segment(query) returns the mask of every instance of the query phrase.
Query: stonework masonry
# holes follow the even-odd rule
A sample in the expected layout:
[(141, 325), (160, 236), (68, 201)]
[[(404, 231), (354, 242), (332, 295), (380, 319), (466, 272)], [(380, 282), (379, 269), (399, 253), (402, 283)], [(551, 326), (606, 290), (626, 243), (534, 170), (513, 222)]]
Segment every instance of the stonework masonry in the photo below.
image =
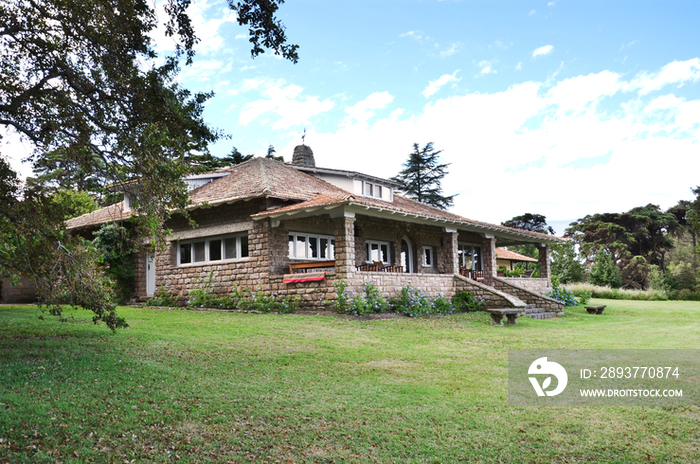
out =
[(6, 304), (16, 304), (35, 303), (37, 300), (36, 287), (31, 279), (25, 276), (20, 276), (19, 285), (13, 287), (9, 278), (1, 279), (0, 284), (2, 287), (2, 302)]

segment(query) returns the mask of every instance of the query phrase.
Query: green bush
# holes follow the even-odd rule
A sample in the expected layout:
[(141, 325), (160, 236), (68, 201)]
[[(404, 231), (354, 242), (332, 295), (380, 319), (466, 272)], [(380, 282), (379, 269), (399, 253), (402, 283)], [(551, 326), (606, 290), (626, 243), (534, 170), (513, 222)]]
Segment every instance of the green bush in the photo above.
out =
[(662, 291), (654, 290), (645, 290), (614, 289), (610, 287), (603, 287), (585, 283), (577, 283), (569, 285), (569, 289), (573, 291), (575, 295), (579, 296), (584, 292), (590, 293), (593, 298), (632, 300), (642, 300), (665, 301), (671, 297)]
[(363, 293), (355, 296), (353, 291), (347, 288), (347, 282), (342, 280), (334, 282), (334, 286), (336, 290), (337, 299), (329, 304), (338, 314), (350, 314), (359, 316), (371, 313), (380, 313), (390, 311), (390, 306), (381, 296), (379, 288), (369, 281), (364, 284)]
[(174, 307), (178, 306), (177, 297), (171, 293), (166, 290), (164, 286), (160, 286), (154, 294), (154, 296), (146, 301), (146, 306), (169, 307)]
[(574, 293), (563, 286), (554, 287), (554, 288), (545, 295), (549, 297), (562, 302), (566, 306), (577, 306), (578, 304)]
[(588, 292), (582, 292), (578, 295), (579, 297), (579, 303), (580, 305), (584, 305), (588, 304), (591, 298), (592, 294)]
[(456, 293), (452, 299), (452, 304), (455, 312), (466, 312), (483, 311), (485, 308), (485, 300), (480, 297), (475, 297), (469, 292), (465, 291), (461, 291)]
[(399, 297), (390, 299), (390, 304), (394, 311), (405, 315), (409, 317), (417, 317), (426, 316), (434, 314), (451, 314), (455, 311), (452, 303), (448, 299), (441, 295), (434, 299), (423, 294), (420, 290), (408, 285), (402, 289)]

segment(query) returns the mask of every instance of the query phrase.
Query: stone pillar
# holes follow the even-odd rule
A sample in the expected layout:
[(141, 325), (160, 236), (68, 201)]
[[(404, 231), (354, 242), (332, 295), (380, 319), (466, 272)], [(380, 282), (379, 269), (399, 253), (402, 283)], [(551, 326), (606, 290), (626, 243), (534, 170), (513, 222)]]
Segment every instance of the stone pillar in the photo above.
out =
[(335, 245), (336, 279), (348, 279), (355, 273), (355, 244), (354, 229), (355, 217), (343, 216), (335, 219)]
[(485, 279), (493, 278), (497, 276), (497, 270), (496, 243), (496, 239), (492, 237), (490, 238), (487, 236), (482, 242), (482, 249), (484, 268), (484, 275)]
[(442, 240), (443, 244), (442, 251), (444, 267), (440, 272), (447, 274), (459, 274), (458, 249), (458, 232), (447, 229), (447, 231), (443, 233)]
[(545, 278), (549, 281), (551, 281), (550, 251), (550, 247), (546, 246), (538, 246), (539, 256), (539, 263), (540, 277)]

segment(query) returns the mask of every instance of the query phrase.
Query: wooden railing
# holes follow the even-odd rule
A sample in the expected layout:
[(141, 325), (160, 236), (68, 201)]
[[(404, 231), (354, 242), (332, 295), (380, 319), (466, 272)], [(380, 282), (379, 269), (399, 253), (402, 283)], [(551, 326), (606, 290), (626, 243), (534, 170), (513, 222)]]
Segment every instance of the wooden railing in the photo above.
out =
[(403, 266), (397, 265), (385, 265), (380, 262), (376, 262), (372, 263), (364, 263), (356, 266), (356, 270), (360, 271), (371, 272), (384, 272), (403, 273)]
[(461, 275), (470, 279), (481, 282), (484, 282), (484, 271), (476, 270), (471, 270), (464, 267), (460, 267), (460, 275)]
[(295, 271), (300, 271), (297, 273), (307, 273), (309, 269), (313, 269), (335, 267), (335, 260), (329, 260), (327, 261), (314, 261), (306, 262), (290, 263), (289, 268), (289, 273), (294, 275)]

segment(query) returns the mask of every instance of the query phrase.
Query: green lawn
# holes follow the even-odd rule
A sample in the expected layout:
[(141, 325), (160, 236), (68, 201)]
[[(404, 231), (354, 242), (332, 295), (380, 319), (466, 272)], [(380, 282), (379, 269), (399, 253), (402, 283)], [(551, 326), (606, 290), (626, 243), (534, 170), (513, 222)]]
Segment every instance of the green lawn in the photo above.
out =
[(698, 462), (700, 454), (700, 408), (514, 408), (507, 406), (507, 351), (511, 348), (700, 348), (700, 302), (663, 302), (592, 300), (608, 306), (603, 317), (588, 315), (583, 308), (567, 308), (565, 318), (539, 321), (519, 318), (519, 326), (491, 327), (486, 313), (466, 314), (439, 318), (360, 321), (328, 316), (250, 314), (125, 308), (119, 310), (132, 327), (113, 334), (103, 326), (93, 326), (87, 312), (66, 310), (67, 324), (49, 317), (42, 321), (33, 307), (0, 306), (0, 462), (142, 462), (178, 460), (182, 462), (556, 462)]

